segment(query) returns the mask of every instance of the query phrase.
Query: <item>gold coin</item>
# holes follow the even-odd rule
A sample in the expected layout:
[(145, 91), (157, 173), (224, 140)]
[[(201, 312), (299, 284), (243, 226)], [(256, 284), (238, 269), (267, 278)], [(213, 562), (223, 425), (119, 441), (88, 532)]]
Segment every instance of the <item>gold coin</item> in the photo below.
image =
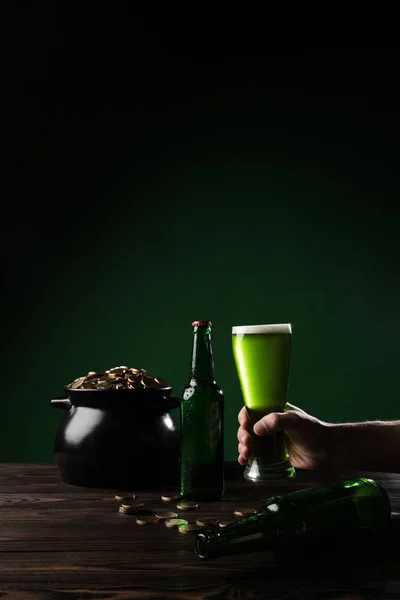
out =
[(122, 502), (120, 506), (127, 509), (133, 509), (137, 510), (142, 507), (143, 507), (144, 504), (142, 503), (137, 503), (132, 500), (131, 502)]
[(85, 381), (85, 377), (80, 377), (76, 379), (75, 379), (69, 387), (73, 388), (71, 389), (76, 389), (80, 387), (84, 382)]
[(119, 512), (122, 514), (136, 514), (136, 516), (138, 512), (137, 508), (130, 506), (124, 506), (120, 505), (119, 508)]
[(178, 516), (178, 514), (174, 512), (170, 511), (161, 511), (163, 512), (158, 512), (156, 513), (156, 517), (163, 520), (175, 518), (179, 517)]
[(183, 524), (185, 525), (180, 525), (178, 528), (181, 533), (196, 533), (204, 528), (196, 524)]
[(181, 499), (181, 495), (178, 493), (172, 493), (170, 494), (166, 493), (161, 495), (161, 499), (165, 502), (178, 501)]
[(254, 515), (258, 512), (254, 509), (250, 508), (241, 508), (235, 510), (234, 513), (237, 516), (245, 517), (246, 516)]
[(175, 527), (188, 524), (188, 523), (189, 522), (184, 519), (174, 518), (172, 518), (165, 521), (165, 525), (168, 527)]
[(85, 380), (83, 384), (81, 385), (79, 389), (94, 389), (94, 387), (96, 384), (97, 383), (89, 380)]
[(135, 497), (135, 493), (127, 492), (120, 491), (115, 493), (115, 499), (119, 501), (127, 502), (130, 501), (134, 501), (136, 496)]
[(154, 378), (147, 375), (144, 375), (142, 378), (143, 385), (147, 388), (157, 388), (158, 386), (158, 385)]
[(194, 502), (183, 502), (176, 505), (179, 510), (191, 510), (196, 509), (198, 508), (198, 504)]
[(219, 520), (215, 518), (209, 517), (201, 518), (197, 519), (196, 520), (196, 524), (203, 527), (213, 527), (218, 525), (219, 524)]
[(113, 386), (112, 386), (111, 382), (106, 381), (102, 380), (97, 382), (98, 384), (98, 389), (106, 390), (111, 389), (112, 389)]
[(159, 519), (155, 516), (143, 516), (141, 517), (136, 519), (136, 523), (142, 525), (151, 524), (155, 524), (159, 522)]
[(219, 527), (224, 527), (231, 524), (231, 523), (235, 523), (236, 521), (234, 520), (230, 520), (232, 521), (220, 521), (219, 523)]

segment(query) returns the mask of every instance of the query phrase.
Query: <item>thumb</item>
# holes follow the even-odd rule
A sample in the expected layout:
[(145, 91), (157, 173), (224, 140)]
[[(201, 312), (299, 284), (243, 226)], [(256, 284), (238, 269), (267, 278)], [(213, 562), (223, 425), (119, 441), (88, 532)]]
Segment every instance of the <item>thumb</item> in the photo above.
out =
[(295, 426), (299, 421), (299, 414), (292, 410), (285, 412), (273, 412), (266, 415), (254, 425), (253, 430), (255, 434), (261, 436), (274, 433), (278, 431), (283, 431)]

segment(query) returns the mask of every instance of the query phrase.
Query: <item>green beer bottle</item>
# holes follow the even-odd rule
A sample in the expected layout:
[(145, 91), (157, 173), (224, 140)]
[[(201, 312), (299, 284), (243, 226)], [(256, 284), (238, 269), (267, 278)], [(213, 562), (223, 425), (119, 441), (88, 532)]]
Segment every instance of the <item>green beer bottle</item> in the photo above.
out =
[(295, 551), (300, 558), (303, 552), (319, 550), (328, 547), (344, 547), (344, 542), (348, 544), (382, 533), (388, 528), (391, 517), (391, 509), (388, 497), (384, 489), (372, 479), (358, 478), (274, 496), (267, 500), (256, 515), (243, 518), (226, 526), (220, 531), (207, 530), (196, 535), (195, 552), (200, 558), (215, 558), (219, 556), (270, 549), (278, 559)]
[(180, 425), (181, 445), (181, 476), (180, 493), (184, 498), (196, 500), (218, 500), (222, 498), (224, 491), (224, 399), (223, 393), (215, 381), (211, 337), (211, 321), (193, 321), (193, 341), (191, 367), (189, 380), (181, 395)]

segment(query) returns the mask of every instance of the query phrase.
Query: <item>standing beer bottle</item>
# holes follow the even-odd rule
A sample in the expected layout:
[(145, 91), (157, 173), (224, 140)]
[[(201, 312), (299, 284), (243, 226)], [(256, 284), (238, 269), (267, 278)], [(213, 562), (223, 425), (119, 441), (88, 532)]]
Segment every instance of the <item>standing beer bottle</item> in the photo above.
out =
[(253, 552), (259, 550), (271, 550), (277, 558), (286, 558), (294, 555), (297, 560), (308, 553), (336, 550), (343, 554), (347, 550), (354, 548), (372, 547), (371, 542), (388, 529), (391, 517), (391, 507), (386, 491), (372, 479), (358, 478), (288, 493), (272, 497), (263, 504), (256, 515), (243, 518), (226, 526), (220, 531), (207, 530), (197, 535), (195, 543), (195, 552), (201, 558), (215, 558), (223, 555)]
[(180, 493), (185, 499), (200, 500), (218, 500), (222, 498), (224, 493), (224, 398), (223, 393), (214, 379), (214, 367), (211, 338), (211, 321), (193, 321), (193, 338), (191, 367), (189, 380), (181, 395), (180, 427), (181, 443), (181, 476)]

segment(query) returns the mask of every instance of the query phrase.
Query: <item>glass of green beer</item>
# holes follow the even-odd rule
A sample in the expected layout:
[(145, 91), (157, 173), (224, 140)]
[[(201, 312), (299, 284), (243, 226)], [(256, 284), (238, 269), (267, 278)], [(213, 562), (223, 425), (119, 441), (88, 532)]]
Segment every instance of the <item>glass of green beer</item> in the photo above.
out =
[[(291, 354), (291, 323), (259, 325), (237, 326), (232, 327), (232, 343), (234, 359), (245, 406), (247, 411), (251, 427), (264, 416), (271, 412), (281, 412), (285, 410), (289, 377)], [(292, 479), (295, 475), (295, 470), (290, 462), (286, 444), (286, 435), (284, 431), (260, 436), (252, 432), (251, 453), (244, 472), (244, 478), (249, 482), (260, 483)]]

